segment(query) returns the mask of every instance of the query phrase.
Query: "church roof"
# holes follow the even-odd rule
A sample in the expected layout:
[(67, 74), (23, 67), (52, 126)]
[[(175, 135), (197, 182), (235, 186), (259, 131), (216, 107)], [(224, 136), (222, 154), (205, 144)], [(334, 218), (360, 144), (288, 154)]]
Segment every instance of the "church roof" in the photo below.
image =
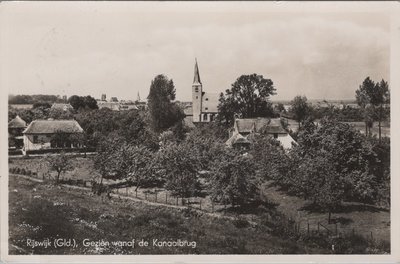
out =
[(11, 128), (24, 128), (26, 127), (26, 123), (22, 118), (17, 115), (17, 116), (8, 123), (8, 127)]
[(194, 74), (194, 78), (193, 83), (196, 84), (201, 84), (200, 76), (199, 71), (197, 60), (197, 58), (195, 62)]

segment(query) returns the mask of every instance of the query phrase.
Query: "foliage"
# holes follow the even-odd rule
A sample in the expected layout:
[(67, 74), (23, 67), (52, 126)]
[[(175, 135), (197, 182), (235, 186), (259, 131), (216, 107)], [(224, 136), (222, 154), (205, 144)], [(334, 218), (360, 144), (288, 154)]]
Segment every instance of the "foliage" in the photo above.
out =
[(88, 95), (89, 96), (84, 96), (72, 95), (72, 96), (68, 98), (68, 102), (76, 111), (84, 109), (98, 109), (97, 101), (92, 97)]
[(197, 174), (200, 168), (198, 158), (189, 144), (185, 143), (179, 144), (169, 144), (161, 149), (157, 154), (157, 162), (160, 169), (158, 172), (161, 178), (165, 180), (165, 188), (171, 191), (176, 195), (183, 197), (187, 197), (193, 195), (198, 189), (198, 176)]
[(376, 83), (368, 77), (367, 77), (359, 87), (356, 91), (356, 98), (357, 102), (360, 106), (364, 112), (364, 120), (366, 124), (366, 135), (370, 135), (369, 128), (371, 127), (371, 123), (376, 119), (379, 123), (379, 139), (381, 139), (381, 122), (387, 117), (389, 113), (388, 109), (390, 108), (386, 106), (390, 101), (390, 96), (388, 83), (383, 79), (379, 82)]
[(64, 101), (58, 96), (54, 95), (46, 95), (39, 94), (35, 95), (9, 95), (8, 100), (9, 104), (29, 104), (42, 103), (46, 103), (51, 104), (56, 102), (60, 102)]
[[(347, 124), (340, 123), (336, 121), (323, 119), (320, 126), (316, 126), (312, 124), (307, 124), (305, 129), (299, 132), (298, 146), (294, 148), (290, 154), (292, 160), (298, 163), (298, 166), (293, 166), (289, 175), (294, 183), (291, 189), (298, 194), (306, 198), (310, 198), (319, 203), (323, 202), (322, 206), (324, 206), (331, 209), (343, 200), (372, 201), (376, 195), (376, 181), (373, 169), (377, 161), (376, 156), (371, 145), (359, 132), (354, 130)], [(325, 202), (320, 196), (327, 195)], [(321, 194), (319, 190), (324, 190), (325, 194)]]
[(226, 149), (225, 153), (215, 160), (211, 169), (212, 174), (211, 179), (211, 196), (214, 201), (221, 201), (230, 203), (232, 206), (239, 205), (243, 205), (253, 199), (258, 189), (257, 179), (255, 176), (255, 166), (251, 159), (251, 157), (242, 155), (232, 149)]
[(32, 107), (34, 109), (40, 107), (49, 108), (51, 107), (50, 103), (46, 102), (35, 102)]
[(253, 74), (249, 75), (242, 75), (233, 83), (230, 90), (228, 88), (225, 92), (225, 95), (221, 93), (218, 107), (219, 113), (218, 117), (221, 123), (223, 123), (228, 126), (232, 126), (235, 115), (242, 118), (265, 117), (272, 116), (273, 114), (272, 104), (268, 101), (270, 96), (275, 94), (275, 89), (272, 80), (264, 78), (262, 75)]
[(104, 141), (111, 136), (120, 138), (130, 144), (138, 144), (143, 145), (151, 149), (158, 149), (158, 139), (154, 133), (152, 132), (147, 124), (145, 113), (134, 110), (124, 111), (122, 112), (109, 110), (111, 109), (103, 108), (98, 110), (84, 111), (80, 111), (75, 117), (84, 130), (87, 134), (87, 146), (98, 146), (99, 143)]
[(312, 110), (312, 108), (310, 104), (308, 104), (307, 99), (305, 96), (297, 96), (290, 102), (291, 108), (290, 106), (290, 111), (293, 115), (295, 120), (299, 123), (299, 127), (301, 127), (301, 126), (306, 119), (311, 116)]
[(49, 169), (57, 172), (57, 175), (55, 179), (56, 185), (59, 181), (60, 173), (68, 171), (73, 169), (72, 165), (71, 160), (64, 152), (60, 152), (62, 153), (51, 155), (46, 156), (46, 160), (49, 166)]
[(181, 108), (176, 104), (172, 102), (175, 98), (175, 88), (172, 79), (170, 81), (165, 75), (157, 75), (151, 83), (150, 90), (148, 97), (148, 103), (150, 115), (150, 119), (151, 127), (154, 132), (158, 133), (164, 131), (169, 128), (182, 121), (184, 117), (184, 114)]
[(269, 136), (261, 134), (262, 135), (255, 135), (254, 142), (251, 148), (249, 154), (253, 157), (257, 170), (257, 174), (261, 179), (266, 180), (273, 180), (280, 183), (280, 184), (284, 185), (286, 179), (289, 172), (289, 164), (290, 160), (286, 154), (284, 150), (277, 141)]

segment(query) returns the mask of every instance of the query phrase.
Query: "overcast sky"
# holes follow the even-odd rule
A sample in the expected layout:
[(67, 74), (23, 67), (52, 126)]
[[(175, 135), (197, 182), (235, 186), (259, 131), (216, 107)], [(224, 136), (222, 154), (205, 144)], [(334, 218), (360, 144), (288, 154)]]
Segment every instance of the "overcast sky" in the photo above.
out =
[[(4, 3), (0, 4), (0, 16), (1, 86), (13, 94), (30, 94), (91, 95), (98, 99), (102, 93), (124, 99), (135, 99), (138, 91), (143, 99), (147, 96), (151, 80), (158, 74), (165, 74), (174, 81), (178, 100), (191, 101), (191, 88), (195, 56), (198, 60), (203, 89), (208, 92), (220, 92), (226, 90), (241, 74), (257, 73), (273, 80), (278, 93), (272, 99), (291, 99), (297, 94), (305, 95), (311, 99), (344, 99), (353, 98), (358, 85), (368, 76), (377, 81), (383, 78), (388, 80), (390, 71), (390, 22), (388, 16), (380, 13), (360, 12), (343, 8), (343, 12), (288, 12), (283, 8), (270, 13), (268, 8), (251, 9), (245, 8), (232, 9), (207, 8), (207, 3), (185, 4), (185, 8), (164, 8), (167, 4), (162, 2), (150, 9), (136, 3), (110, 2), (83, 3), (73, 2), (20, 2)], [(249, 7), (251, 3), (235, 3)]]

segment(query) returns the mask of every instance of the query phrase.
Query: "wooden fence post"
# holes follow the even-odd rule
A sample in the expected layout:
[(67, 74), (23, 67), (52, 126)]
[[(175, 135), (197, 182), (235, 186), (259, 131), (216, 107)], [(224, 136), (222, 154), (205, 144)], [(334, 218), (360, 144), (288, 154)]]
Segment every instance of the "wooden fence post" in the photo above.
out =
[(200, 209), (201, 210), (202, 210), (201, 203), (201, 197), (200, 199), (200, 203), (199, 201)]
[(177, 195), (176, 197), (176, 206), (178, 206), (178, 199), (179, 199)]
[(157, 191), (155, 191), (155, 202), (157, 202)]
[(168, 195), (166, 191), (165, 199), (165, 203), (168, 204), (167, 195)]
[(307, 233), (308, 237), (310, 233), (310, 225), (308, 221), (307, 223)]

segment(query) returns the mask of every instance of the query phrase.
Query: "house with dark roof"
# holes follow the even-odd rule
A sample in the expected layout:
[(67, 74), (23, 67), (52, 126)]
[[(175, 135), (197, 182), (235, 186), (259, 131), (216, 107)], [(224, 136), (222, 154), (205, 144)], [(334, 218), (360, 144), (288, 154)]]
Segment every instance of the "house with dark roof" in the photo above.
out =
[(75, 136), (81, 135), (84, 131), (76, 120), (54, 120), (50, 119), (48, 120), (36, 120), (32, 121), (29, 125), (23, 132), (23, 141), (24, 145), (23, 152), (26, 153), (27, 151), (47, 149), (62, 148), (78, 148), (82, 147)]
[(23, 132), (26, 128), (26, 123), (22, 118), (17, 115), (17, 116), (8, 123), (8, 129), (9, 137), (8, 135), (9, 143), (9, 148), (14, 149), (14, 148), (19, 149), (23, 147)]
[(235, 119), (234, 126), (230, 133), (230, 138), (226, 141), (226, 145), (231, 147), (244, 148), (248, 148), (252, 142), (254, 134), (265, 134), (269, 135), (279, 141), (283, 147), (283, 148), (288, 149), (292, 148), (292, 144), (297, 144), (293, 139), (282, 126), (281, 123), (280, 118), (247, 118), (245, 119)]

